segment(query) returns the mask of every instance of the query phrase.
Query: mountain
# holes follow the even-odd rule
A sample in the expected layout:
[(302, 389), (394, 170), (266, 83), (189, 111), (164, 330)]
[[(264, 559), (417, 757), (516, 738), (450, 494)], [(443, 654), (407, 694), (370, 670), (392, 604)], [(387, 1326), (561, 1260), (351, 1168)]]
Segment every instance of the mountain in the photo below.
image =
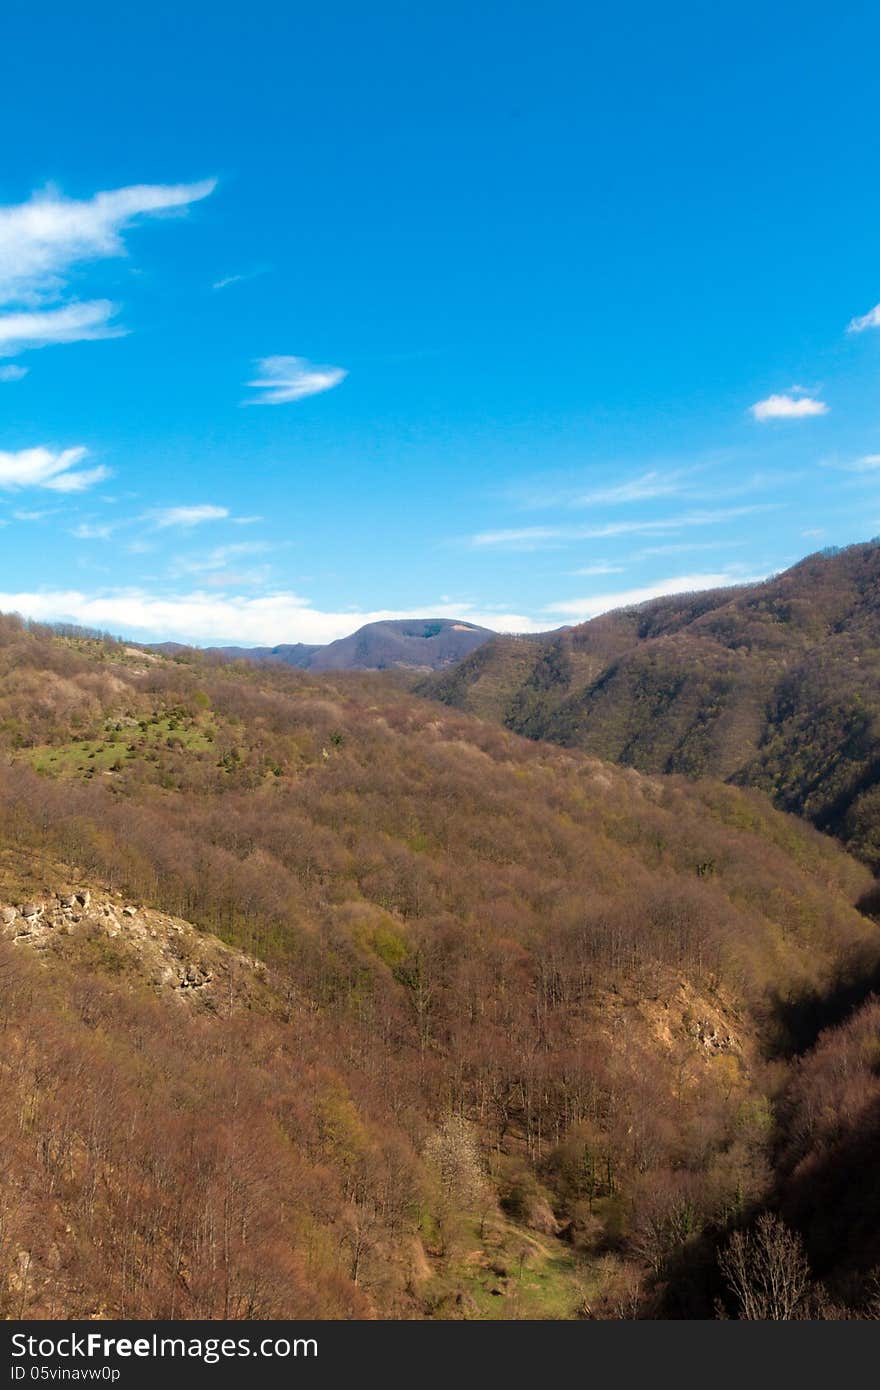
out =
[[(322, 645), (316, 644), (295, 643), (297, 644), (283, 644), (270, 648), (262, 647), (241, 647), (233, 646), (205, 649), (208, 655), (213, 659), (224, 661), (248, 660), (259, 664), (270, 663), (286, 665), (299, 669), (307, 669), (314, 655), (323, 650)], [(183, 644), (169, 642), (151, 645), (150, 649), (166, 655), (175, 656), (194, 650)]]
[[(321, 671), (406, 669), (421, 672), (435, 671), (456, 663), (494, 635), (490, 630), (461, 621), (445, 619), (419, 619), (415, 620), (390, 620), (366, 624), (351, 635), (323, 646), (299, 643), (268, 648), (225, 647), (208, 649), (210, 656), (222, 660), (245, 660), (262, 664), (281, 664), (305, 670)], [(188, 650), (178, 644), (164, 643), (151, 649), (172, 655)]]
[(822, 829), (840, 836), (866, 862), (880, 872), (880, 544), (873, 542), (832, 553), (815, 554), (765, 583), (659, 599), (535, 639), (496, 637), (454, 668), (420, 684), (419, 691), (446, 704), (494, 720), (528, 737), (545, 739), (644, 771), (716, 776), (766, 791), (779, 807), (805, 816)]
[[(860, 1004), (880, 977), (880, 930), (858, 907), (872, 883), (866, 868), (804, 822), (776, 811), (762, 794), (713, 781), (642, 775), (424, 701), (380, 674), (328, 674), (143, 652), (120, 643), (50, 633), (0, 619), (0, 1126), (0, 1315), (16, 1317), (248, 1317), (563, 1318), (712, 1313), (713, 1277), (691, 1259), (774, 1198), (777, 1113), (820, 1029)], [(862, 1310), (869, 1295), (829, 1266), (829, 1295)], [(809, 1225), (801, 1199), (791, 1218)]]

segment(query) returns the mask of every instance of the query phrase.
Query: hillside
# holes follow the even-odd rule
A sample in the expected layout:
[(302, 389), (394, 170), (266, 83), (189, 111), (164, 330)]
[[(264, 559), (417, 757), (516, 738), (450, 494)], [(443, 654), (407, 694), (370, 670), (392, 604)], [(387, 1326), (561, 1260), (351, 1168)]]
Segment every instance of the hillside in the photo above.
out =
[[(305, 670), (321, 671), (402, 669), (424, 672), (442, 670), (467, 656), (494, 635), (487, 629), (461, 621), (445, 619), (420, 619), (416, 620), (391, 620), (367, 624), (348, 636), (325, 645), (283, 644), (273, 647), (224, 647), (207, 649), (210, 658), (224, 661), (245, 660), (261, 664), (281, 664)], [(153, 649), (169, 656), (188, 650), (178, 643), (157, 644)]]
[(839, 836), (876, 871), (880, 870), (880, 544), (870, 543), (832, 554), (816, 554), (763, 584), (660, 599), (537, 639), (494, 638), (458, 666), (420, 685), (421, 692), (446, 704), (494, 720), (530, 738), (542, 738), (644, 771), (716, 776), (766, 791), (779, 807), (805, 816), (820, 828)]
[(870, 874), (830, 841), (749, 790), (610, 767), (587, 755), (534, 742), (407, 694), (378, 676), (332, 675), (146, 655), (117, 643), (55, 637), (7, 618), (0, 626), (0, 987), (4, 1004), (0, 1099), (6, 1143), (0, 1175), (0, 1310), (11, 1316), (619, 1317), (656, 1307), (691, 1243), (725, 1229), (771, 1195), (775, 1099), (789, 1063), (840, 1001), (863, 998), (880, 971), (880, 930), (853, 906), (870, 886)]

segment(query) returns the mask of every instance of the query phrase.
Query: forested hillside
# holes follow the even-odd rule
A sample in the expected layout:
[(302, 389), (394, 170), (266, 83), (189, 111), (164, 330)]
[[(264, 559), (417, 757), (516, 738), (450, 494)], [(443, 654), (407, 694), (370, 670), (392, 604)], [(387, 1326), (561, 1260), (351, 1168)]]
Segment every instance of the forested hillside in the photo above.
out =
[(779, 807), (805, 816), (822, 829), (839, 836), (872, 868), (880, 871), (880, 544), (872, 542), (836, 553), (813, 555), (767, 583), (654, 600), (539, 639), (495, 638), (456, 667), (422, 684), (420, 691), (445, 703), (496, 721), (528, 737), (546, 739), (645, 771), (714, 776), (767, 791)]
[[(0, 967), (3, 1157), (0, 1166), (0, 1309), (9, 1316), (611, 1317), (711, 1312), (719, 1275), (712, 1251), (775, 1194), (781, 1103), (796, 1107), (791, 1058), (868, 992), (880, 969), (880, 929), (854, 906), (870, 888), (870, 873), (813, 829), (774, 810), (762, 795), (716, 782), (642, 776), (427, 703), (378, 678), (166, 659), (112, 642), (59, 637), (6, 618), (0, 631)], [(829, 1267), (830, 1298), (867, 1308), (869, 1283)]]

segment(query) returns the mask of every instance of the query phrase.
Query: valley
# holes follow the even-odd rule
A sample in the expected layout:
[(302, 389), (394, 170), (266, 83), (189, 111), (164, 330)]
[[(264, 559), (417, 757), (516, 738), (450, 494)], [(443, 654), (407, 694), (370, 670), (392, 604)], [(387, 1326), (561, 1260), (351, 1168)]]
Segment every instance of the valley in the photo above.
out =
[[(854, 1226), (846, 1250), (828, 1249), (808, 1195), (832, 1179), (825, 1155), (873, 1143), (874, 1080), (869, 991), (880, 970), (880, 928), (856, 905), (871, 896), (871, 873), (832, 840), (749, 789), (610, 765), (584, 751), (536, 741), (408, 692), (396, 677), (352, 672), (321, 674), (154, 652), (3, 620), (0, 632), (0, 861), (3, 1119), (8, 1144), (0, 1177), (0, 1297), (6, 1316), (536, 1318), (711, 1317), (731, 1294), (718, 1274), (717, 1250), (766, 1207), (802, 1231), (815, 1272), (802, 1306), (869, 1316), (874, 1240)], [(831, 1108), (803, 1120), (802, 1076), (825, 1077)], [(860, 1058), (845, 1095), (835, 1083), (840, 1055)], [(814, 1048), (833, 998), (853, 1004)]]

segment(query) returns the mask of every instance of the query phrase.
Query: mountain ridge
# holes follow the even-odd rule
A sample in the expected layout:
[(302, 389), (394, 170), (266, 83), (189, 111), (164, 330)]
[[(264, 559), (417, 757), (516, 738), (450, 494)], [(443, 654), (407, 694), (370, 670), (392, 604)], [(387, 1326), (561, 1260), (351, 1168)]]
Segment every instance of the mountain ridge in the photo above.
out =
[(767, 791), (779, 807), (805, 816), (822, 829), (840, 836), (877, 871), (880, 862), (880, 544), (873, 542), (809, 556), (770, 580), (741, 587), (660, 598), (534, 639), (495, 637), (456, 666), (415, 686), (420, 694), (499, 723), (527, 737), (545, 739), (644, 771), (712, 775)]
[[(495, 634), (489, 629), (459, 619), (426, 618), (420, 619), (381, 620), (364, 625), (347, 636), (326, 644), (295, 643), (264, 647), (225, 646), (201, 649), (208, 655), (222, 661), (244, 660), (258, 664), (278, 664), (312, 671), (406, 669), (422, 672), (441, 669), (458, 661)], [(176, 655), (193, 649), (178, 643), (151, 644), (150, 649), (168, 655)]]

